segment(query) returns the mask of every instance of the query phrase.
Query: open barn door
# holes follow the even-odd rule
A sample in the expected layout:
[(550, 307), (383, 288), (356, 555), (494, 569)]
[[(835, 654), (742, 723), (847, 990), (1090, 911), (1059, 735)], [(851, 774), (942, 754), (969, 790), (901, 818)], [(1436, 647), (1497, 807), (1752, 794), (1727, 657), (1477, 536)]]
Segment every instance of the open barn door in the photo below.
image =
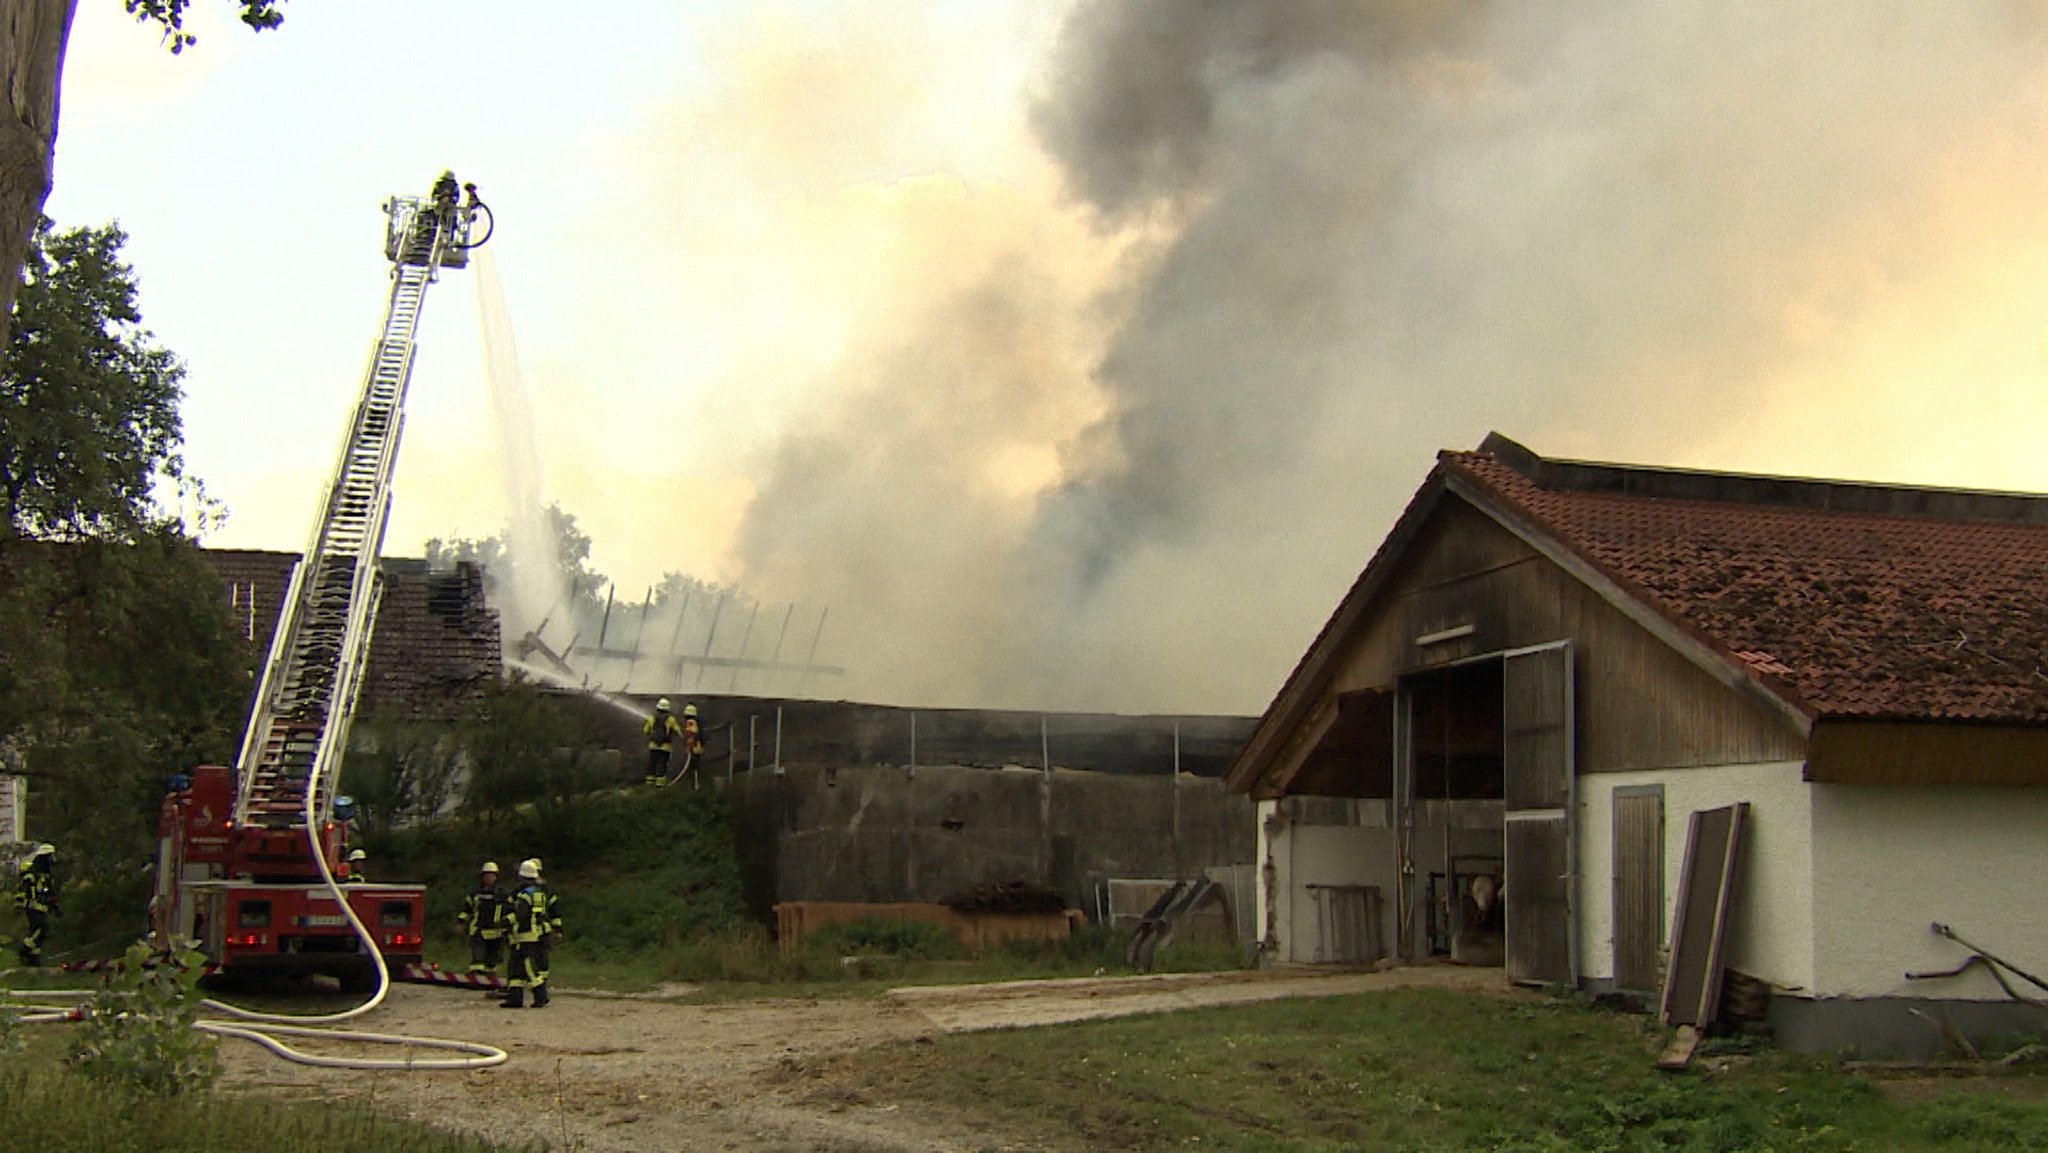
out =
[(1503, 674), (1504, 742), (1504, 883), (1506, 970), (1510, 981), (1575, 986), (1578, 978), (1574, 900), (1575, 854), (1573, 811), (1575, 795), (1574, 702), (1572, 650), (1568, 642), (1505, 653)]

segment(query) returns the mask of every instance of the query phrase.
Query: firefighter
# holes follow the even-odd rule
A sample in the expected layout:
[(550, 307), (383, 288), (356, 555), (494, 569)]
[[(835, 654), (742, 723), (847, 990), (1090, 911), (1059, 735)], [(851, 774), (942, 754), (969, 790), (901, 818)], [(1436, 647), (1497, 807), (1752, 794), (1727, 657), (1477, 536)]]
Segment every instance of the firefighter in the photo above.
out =
[(507, 994), (501, 1007), (515, 1009), (525, 1007), (525, 993), (530, 988), (533, 994), (532, 1005), (538, 1009), (549, 1004), (548, 982), (550, 945), (562, 938), (562, 925), (558, 902), (541, 877), (541, 861), (529, 858), (517, 867), (521, 885), (509, 898), (506, 915), (507, 930), (512, 950)]
[(355, 849), (346, 854), (346, 873), (341, 879), (344, 883), (361, 883), (366, 881), (365, 871), (367, 867), (367, 853), (361, 849)]
[(456, 920), (464, 927), (470, 950), (469, 974), (478, 975), (494, 974), (503, 958), (504, 946), (505, 895), (498, 884), (499, 872), (496, 862), (487, 861), (481, 866), (477, 887), (467, 895)]
[(17, 947), (22, 967), (38, 967), (41, 963), (43, 945), (50, 917), (61, 913), (53, 870), (55, 849), (50, 843), (41, 843), (34, 848), (29, 857), (20, 863), (15, 904), (24, 911), (27, 931)]
[(693, 759), (703, 753), (703, 747), (697, 709), (693, 703), (684, 707), (682, 727), (685, 747)]
[(674, 739), (685, 735), (685, 730), (672, 713), (670, 700), (664, 697), (658, 700), (654, 713), (643, 722), (643, 733), (647, 739), (648, 756), (643, 783), (660, 788), (667, 783), (667, 771)]

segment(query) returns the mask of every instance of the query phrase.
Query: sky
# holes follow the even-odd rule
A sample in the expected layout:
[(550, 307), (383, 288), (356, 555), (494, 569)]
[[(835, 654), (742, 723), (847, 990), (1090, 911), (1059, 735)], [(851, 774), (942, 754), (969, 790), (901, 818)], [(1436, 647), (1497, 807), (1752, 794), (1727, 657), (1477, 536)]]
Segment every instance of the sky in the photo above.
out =
[[(379, 204), (453, 167), (496, 211), (491, 267), (447, 272), (426, 303), (386, 552), (416, 555), (429, 537), (486, 537), (509, 520), (507, 451), (593, 538), (593, 563), (632, 598), (670, 571), (733, 584), (764, 606), (830, 613), (819, 657), (848, 669), (827, 694), (914, 705), (1249, 713), (1262, 709), (1443, 448), (1471, 448), (1494, 428), (1547, 455), (1674, 466), (2048, 492), (2048, 238), (2040, 206), (2048, 203), (2048, 7), (1840, 1), (1603, 6), (1162, 0), (615, 3), (583, 9), (535, 0), (293, 0), (279, 32), (250, 35), (221, 3), (199, 5), (196, 46), (175, 59), (111, 0), (83, 0), (67, 58), (51, 215), (62, 224), (122, 222), (150, 328), (188, 363), (185, 459), (229, 515), (210, 545), (302, 548), (386, 301)], [(478, 275), (496, 275), (531, 416), (531, 437), (506, 434), (493, 403), (478, 307)]]

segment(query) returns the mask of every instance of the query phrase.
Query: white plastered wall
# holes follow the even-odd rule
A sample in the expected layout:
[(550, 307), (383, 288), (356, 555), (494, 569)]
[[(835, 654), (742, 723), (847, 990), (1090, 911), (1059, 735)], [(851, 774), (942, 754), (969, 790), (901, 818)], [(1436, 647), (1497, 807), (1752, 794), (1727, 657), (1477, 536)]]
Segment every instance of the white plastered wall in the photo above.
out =
[(1970, 951), (1931, 932), (1931, 922), (1944, 922), (1973, 943), (2040, 976), (2048, 967), (2048, 916), (2042, 913), (2042, 881), (2048, 877), (2048, 789), (1813, 785), (1816, 872), (1814, 885), (1815, 993), (1827, 997), (1893, 996), (2002, 1001), (2006, 996), (1982, 968), (1953, 979), (1906, 981), (1904, 972), (1953, 969)]
[(1282, 964), (1306, 964), (1316, 961), (1319, 927), (1309, 885), (1380, 885), (1385, 909), (1393, 905), (1392, 830), (1387, 826), (1382, 802), (1359, 802), (1352, 806), (1352, 824), (1306, 824), (1287, 821), (1279, 802), (1268, 801), (1257, 804), (1259, 879), (1258, 890), (1258, 924), (1272, 935), (1274, 948), (1269, 959)]
[(1750, 806), (1726, 956), (1729, 967), (1769, 981), (1787, 992), (1809, 993), (1815, 986), (1814, 914), (1815, 898), (1813, 787), (1803, 781), (1800, 761), (1761, 764), (1681, 768), (1581, 775), (1577, 778), (1579, 875), (1577, 890), (1581, 974), (1588, 980), (1611, 980), (1614, 973), (1612, 796), (1617, 787), (1661, 785), (1664, 791), (1664, 943), (1667, 948), (1683, 865), (1689, 814), (1746, 800)]

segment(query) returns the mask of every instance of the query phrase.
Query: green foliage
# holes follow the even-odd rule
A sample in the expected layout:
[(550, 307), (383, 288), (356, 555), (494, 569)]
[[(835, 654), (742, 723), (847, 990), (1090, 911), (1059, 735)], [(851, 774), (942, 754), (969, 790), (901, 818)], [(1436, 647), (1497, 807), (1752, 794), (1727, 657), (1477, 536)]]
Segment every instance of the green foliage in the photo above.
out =
[(466, 959), (466, 948), (456, 933), (454, 916), (483, 859), (497, 860), (509, 876), (517, 861), (536, 855), (544, 860), (548, 881), (563, 901), (568, 938), (557, 951), (556, 971), (574, 973), (578, 959), (654, 954), (679, 943), (732, 930), (745, 922), (728, 809), (722, 797), (709, 790), (676, 789), (655, 794), (638, 789), (585, 794), (567, 809), (538, 804), (505, 808), (492, 814), (395, 830), (371, 846), (394, 877), (427, 881), (429, 931), (444, 934), (429, 945), (451, 960)]
[(58, 230), (48, 218), (40, 218), (31, 237), (0, 374), (0, 542), (13, 535), (52, 539), (126, 539), (159, 523), (150, 499), (155, 480), (182, 483), (180, 402), (184, 369), (173, 354), (153, 344), (137, 305), (138, 281), (119, 253), (127, 238), (117, 225)]
[[(124, 0), (126, 11), (143, 23), (155, 23), (162, 26), (166, 45), (173, 54), (180, 54), (185, 48), (196, 44), (198, 38), (185, 30), (183, 19), (193, 0)], [(255, 31), (271, 30), (280, 26), (284, 18), (278, 7), (284, 0), (235, 0), (241, 21)]]
[(56, 545), (18, 541), (0, 552), (0, 744), (10, 745), (31, 791), (35, 836), (59, 845), (57, 868), (67, 918), (53, 929), (52, 948), (60, 955), (81, 945), (131, 939), (142, 931), (147, 882), (143, 867), (152, 854), (156, 809), (164, 783), (173, 773), (232, 756), (255, 656), (231, 626), (224, 589), (197, 549), (168, 529), (152, 529), (125, 543), (84, 542)]
[(512, 1149), (406, 1122), (362, 1108), (320, 1101), (286, 1100), (269, 1094), (246, 1096), (211, 1092), (166, 1096), (110, 1086), (75, 1073), (40, 1052), (57, 1043), (53, 1036), (40, 1046), (14, 1056), (0, 1055), (0, 1102), (5, 1102), (4, 1128), (0, 1128), (0, 1148), (52, 1153), (334, 1153), (338, 1151), (404, 1150), (408, 1153), (501, 1153)]
[(196, 987), (204, 958), (196, 952), (185, 953), (175, 964), (149, 964), (148, 946), (138, 944), (128, 950), (123, 970), (110, 975), (90, 1003), (88, 1015), (72, 1035), (66, 1061), (92, 1080), (142, 1093), (168, 1097), (209, 1088), (221, 1071), (215, 1038), (195, 1029), (201, 998)]
[(583, 837), (584, 806), (580, 802), (589, 792), (618, 782), (617, 753), (605, 744), (605, 733), (585, 706), (516, 677), (493, 683), (486, 692), (481, 718), (462, 735), (471, 773), (463, 799), (463, 810), (494, 825), (521, 806), (533, 806), (544, 841), (572, 844)]
[(398, 825), (431, 818), (447, 807), (460, 780), (467, 755), (461, 734), (445, 726), (400, 719), (370, 717), (358, 719), (351, 727), (343, 777), (358, 810), (354, 825), (358, 836), (374, 839)]
[[(545, 507), (546, 535), (555, 553), (546, 582), (569, 597), (567, 606), (550, 606), (575, 623), (587, 618), (594, 624), (604, 607), (602, 592), (609, 580), (589, 565), (593, 539), (579, 527), (575, 516), (563, 510), (557, 502)], [(510, 590), (522, 587), (520, 558), (509, 545), (514, 531), (509, 525), (497, 535), (479, 540), (463, 538), (427, 540), (424, 553), (431, 566), (445, 567), (465, 560), (483, 566), (486, 592), (494, 601), (505, 598)]]

